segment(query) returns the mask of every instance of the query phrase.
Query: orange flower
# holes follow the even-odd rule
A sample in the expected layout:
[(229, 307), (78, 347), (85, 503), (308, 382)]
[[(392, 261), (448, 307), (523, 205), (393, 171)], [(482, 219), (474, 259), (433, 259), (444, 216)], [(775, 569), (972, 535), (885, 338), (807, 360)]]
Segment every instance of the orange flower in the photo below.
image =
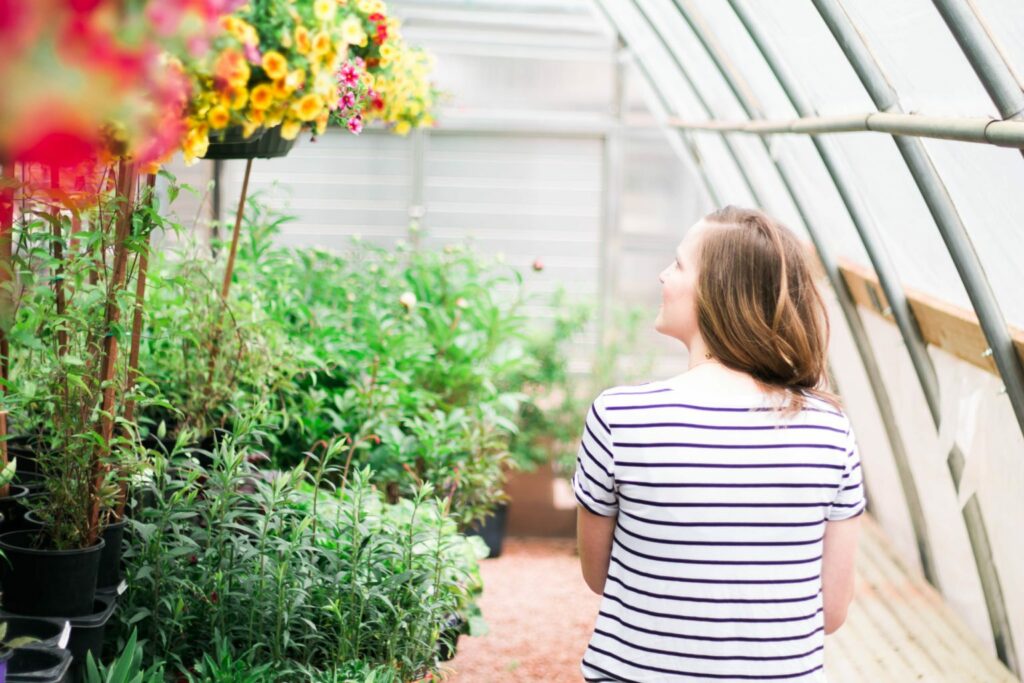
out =
[(247, 85), (250, 75), (250, 68), (243, 54), (235, 49), (227, 48), (219, 55), (214, 66), (214, 72), (217, 79), (231, 88), (243, 88)]
[(294, 107), (295, 114), (301, 121), (310, 121), (318, 117), (324, 109), (324, 104), (323, 100), (319, 95), (313, 94), (307, 94), (298, 101)]
[(207, 120), (211, 128), (218, 130), (226, 127), (230, 122), (230, 114), (225, 106), (219, 105), (210, 110), (207, 115)]
[(286, 75), (288, 66), (287, 61), (281, 54), (275, 51), (267, 51), (262, 58), (262, 66), (268, 77), (274, 80), (280, 79)]
[(296, 51), (300, 54), (307, 54), (312, 49), (312, 45), (308, 29), (300, 25), (295, 31), (295, 41)]
[(264, 83), (257, 86), (250, 92), (250, 102), (253, 109), (259, 110), (263, 110), (270, 106), (273, 100), (273, 91), (270, 85)]

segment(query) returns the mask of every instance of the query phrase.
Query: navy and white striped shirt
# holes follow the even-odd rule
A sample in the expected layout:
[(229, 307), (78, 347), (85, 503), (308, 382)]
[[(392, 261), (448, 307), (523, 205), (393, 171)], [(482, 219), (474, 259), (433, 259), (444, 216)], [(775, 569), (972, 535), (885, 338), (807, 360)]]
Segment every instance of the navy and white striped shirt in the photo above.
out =
[(759, 394), (702, 400), (694, 392), (669, 381), (607, 390), (595, 400), (586, 418), (573, 484), (578, 503), (595, 514), (617, 517), (608, 576), (596, 626), (581, 666), (586, 681), (727, 681), (772, 680), (824, 682), (824, 627), (821, 588), (822, 547), (826, 521), (851, 518), (863, 512), (866, 503), (858, 453), (848, 417), (824, 401), (810, 397), (801, 413), (786, 418)]

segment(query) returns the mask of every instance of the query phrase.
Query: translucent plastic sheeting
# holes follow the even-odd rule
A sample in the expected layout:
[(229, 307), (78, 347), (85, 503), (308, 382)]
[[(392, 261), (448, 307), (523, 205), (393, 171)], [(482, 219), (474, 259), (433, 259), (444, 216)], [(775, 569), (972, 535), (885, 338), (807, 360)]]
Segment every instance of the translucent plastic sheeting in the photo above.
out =
[[(862, 316), (868, 336), (879, 363), (882, 376), (892, 399), (894, 416), (907, 447), (909, 464), (917, 486), (933, 552), (938, 580), (943, 597), (993, 655), (995, 651), (983, 593), (956, 490), (946, 462), (949, 445), (936, 430), (898, 329), (894, 325), (877, 315), (865, 312)], [(949, 399), (955, 400), (954, 387), (942, 387)], [(1016, 428), (1010, 421), (1007, 427)]]
[(1024, 84), (1024, 3), (1004, 0), (971, 0), (972, 4), (999, 50), (1014, 71), (1018, 83)]
[[(812, 3), (807, 0), (773, 0), (769, 2), (748, 0), (746, 4), (755, 18), (771, 38), (774, 46), (805, 91), (819, 114), (830, 115), (862, 113), (876, 110), (874, 105), (862, 86), (855, 72)], [(714, 2), (724, 4), (721, 0), (703, 0), (701, 6)], [(883, 5), (888, 8), (895, 3), (888, 2)]]
[(619, 229), (623, 235), (622, 244), (625, 249), (631, 245), (630, 236), (651, 236), (665, 239), (663, 257), (667, 262), (672, 250), (681, 239), (685, 231), (707, 208), (696, 189), (694, 180), (679, 159), (665, 146), (663, 134), (638, 131), (627, 131), (624, 142), (624, 164), (620, 205)]
[(745, 113), (719, 73), (715, 65), (671, 0), (638, 0), (637, 4), (642, 8), (651, 23), (657, 26), (664, 40), (675, 54), (676, 59), (683, 64), (694, 86), (714, 113), (716, 119), (741, 120), (746, 118)]
[(603, 54), (565, 59), (538, 58), (536, 53), (532, 58), (468, 55), (455, 53), (442, 47), (434, 50), (438, 64), (435, 77), (438, 88), (452, 94), (451, 100), (445, 103), (445, 107), (498, 111), (583, 111), (606, 113), (612, 95), (613, 53), (610, 49)]
[(1021, 259), (1024, 254), (1024, 178), (1024, 160), (1018, 150), (939, 140), (925, 140), (925, 145), (951, 196), (966, 227), (1004, 314), (1010, 323), (1024, 328), (1024, 299), (1021, 295)]
[(747, 31), (727, 2), (723, 0), (694, 0), (693, 6), (697, 8), (697, 16), (693, 17), (703, 28), (704, 32), (712, 38), (729, 58), (731, 66), (742, 75), (750, 89), (756, 96), (756, 109), (766, 116), (777, 118), (793, 118), (795, 113), (783, 90)]
[(838, 146), (855, 182), (855, 189), (860, 193), (873, 217), (899, 277), (904, 286), (921, 290), (961, 306), (969, 307), (970, 303), (960, 278), (918, 188), (890, 136), (869, 132), (822, 136)]
[(778, 136), (771, 139), (771, 145), (776, 154), (786, 165), (791, 174), (794, 185), (820, 236), (832, 251), (833, 257), (850, 260), (866, 267), (872, 266), (848, 212), (819, 154), (809, 138), (802, 136)]
[(1024, 652), (1024, 583), (1020, 579), (1024, 574), (1024, 548), (1021, 544), (1020, 521), (1024, 516), (1024, 438), (1016, 426), (1013, 410), (998, 378), (942, 351), (933, 349), (932, 353), (943, 394), (943, 413), (948, 425), (940, 438), (944, 445), (956, 440), (966, 460), (958, 498), (958, 508), (966, 503), (972, 493), (978, 496), (1001, 585), (1017, 653)]
[(897, 2), (879, 2), (875, 0), (843, 0), (843, 5), (898, 93), (901, 104), (906, 111), (931, 115), (999, 117), (998, 112), (968, 61), (931, 0), (901, 0)]
[(831, 328), (829, 356), (830, 370), (836, 384), (831, 388), (840, 394), (843, 406), (853, 424), (860, 452), (866, 493), (871, 515), (883, 527), (905, 566), (920, 573), (922, 569), (912, 522), (896, 465), (878, 406), (860, 357), (833, 292), (826, 288), (823, 292), (829, 314)]

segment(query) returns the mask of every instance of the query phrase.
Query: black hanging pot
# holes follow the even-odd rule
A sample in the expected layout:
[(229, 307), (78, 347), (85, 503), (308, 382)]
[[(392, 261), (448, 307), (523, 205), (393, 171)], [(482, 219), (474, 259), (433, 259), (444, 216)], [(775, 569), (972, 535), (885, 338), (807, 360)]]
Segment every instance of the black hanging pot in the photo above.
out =
[(221, 141), (211, 138), (204, 159), (214, 159), (229, 160), (261, 158), (277, 158), (286, 156), (294, 146), (296, 139), (286, 140), (281, 136), (281, 125), (267, 129), (246, 139), (240, 137), (241, 128), (227, 129), (234, 132), (230, 136)]
[(63, 649), (67, 647), (71, 631), (71, 622), (65, 619), (40, 617), (28, 617), (0, 611), (0, 621), (7, 624), (6, 639), (9, 641), (25, 637), (34, 639), (28, 647), (43, 649)]
[(0, 583), (3, 587), (2, 600), (4, 610), (27, 616), (52, 616), (75, 617), (88, 614), (93, 610), (100, 557), (105, 544), (101, 537), (89, 548), (65, 550), (49, 549), (39, 544), (40, 531), (25, 530), (0, 534), (0, 549), (8, 560), (0, 563)]

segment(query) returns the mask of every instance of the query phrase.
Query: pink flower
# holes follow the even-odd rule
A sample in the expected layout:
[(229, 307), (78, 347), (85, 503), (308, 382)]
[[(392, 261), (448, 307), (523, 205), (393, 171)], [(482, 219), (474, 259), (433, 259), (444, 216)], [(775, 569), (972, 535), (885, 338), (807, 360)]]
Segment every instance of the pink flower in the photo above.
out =
[(262, 56), (261, 52), (255, 44), (249, 43), (244, 44), (244, 53), (246, 58), (251, 64), (260, 65), (262, 60)]
[(344, 109), (350, 109), (354, 107), (356, 103), (356, 97), (354, 93), (350, 91), (344, 93), (341, 97), (338, 102), (338, 106)]
[(357, 114), (348, 121), (347, 126), (350, 131), (354, 134), (358, 134), (362, 132), (363, 126), (361, 115)]
[(544, 263), (539, 257), (533, 262), (532, 267), (534, 271), (539, 272), (544, 269)]
[(350, 64), (345, 64), (340, 70), (339, 75), (344, 84), (350, 87), (353, 87), (357, 85), (359, 81), (359, 75), (355, 67)]

